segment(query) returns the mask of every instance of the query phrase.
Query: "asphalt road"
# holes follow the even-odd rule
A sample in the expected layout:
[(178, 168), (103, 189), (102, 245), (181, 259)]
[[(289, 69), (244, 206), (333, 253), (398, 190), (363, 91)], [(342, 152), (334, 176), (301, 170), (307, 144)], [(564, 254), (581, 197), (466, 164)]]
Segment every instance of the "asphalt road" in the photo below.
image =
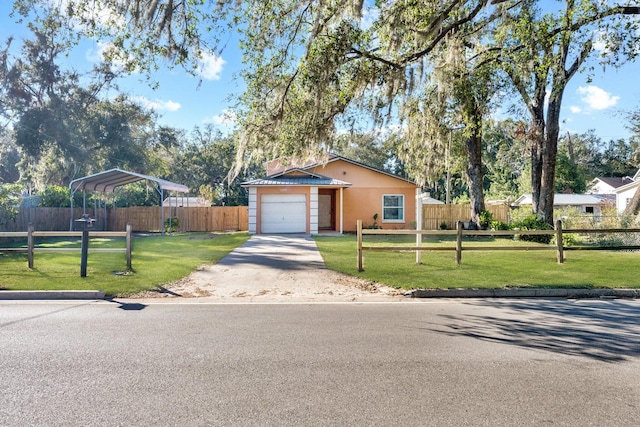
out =
[(267, 304), (225, 305), (82, 303), (8, 302), (0, 304), (0, 425), (129, 426), (302, 426), (525, 426), (556, 425), (567, 426), (638, 426), (640, 407), (640, 301), (490, 300), (439, 301), (383, 304)]

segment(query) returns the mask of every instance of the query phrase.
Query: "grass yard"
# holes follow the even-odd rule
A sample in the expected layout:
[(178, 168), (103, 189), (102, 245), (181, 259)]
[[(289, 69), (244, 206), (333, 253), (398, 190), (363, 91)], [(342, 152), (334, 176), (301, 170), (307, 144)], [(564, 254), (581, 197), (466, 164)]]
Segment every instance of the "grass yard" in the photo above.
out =
[[(125, 296), (173, 282), (188, 275), (202, 264), (213, 264), (248, 239), (248, 233), (227, 234), (205, 233), (195, 233), (133, 238), (132, 265), (134, 271), (126, 272), (125, 253), (88, 253), (87, 277), (80, 278), (80, 252), (58, 253), (45, 253), (35, 252), (34, 257), (34, 269), (28, 270), (26, 254), (0, 254), (0, 289), (17, 290), (103, 290), (108, 296)], [(50, 247), (54, 248), (73, 247), (80, 248), (80, 238), (66, 238), (46, 239), (36, 238), (36, 247)], [(124, 238), (91, 238), (89, 248), (109, 247), (124, 248), (125, 244)]]
[[(402, 289), (435, 288), (489, 288), (512, 287), (568, 287), (591, 288), (640, 288), (640, 252), (586, 251), (565, 251), (565, 264), (557, 264), (555, 250), (543, 251), (462, 251), (462, 265), (456, 265), (455, 251), (423, 251), (421, 265), (415, 265), (415, 252), (364, 251), (364, 272), (357, 272), (356, 235), (338, 236), (322, 236), (314, 237), (328, 268), (383, 284)], [(415, 245), (415, 236), (372, 236), (364, 236), (363, 245)], [(490, 238), (469, 238), (464, 241), (463, 246), (479, 245), (488, 246), (523, 245), (532, 246), (536, 243)], [(455, 241), (448, 237), (442, 241), (433, 236), (425, 237), (423, 245), (455, 246)]]

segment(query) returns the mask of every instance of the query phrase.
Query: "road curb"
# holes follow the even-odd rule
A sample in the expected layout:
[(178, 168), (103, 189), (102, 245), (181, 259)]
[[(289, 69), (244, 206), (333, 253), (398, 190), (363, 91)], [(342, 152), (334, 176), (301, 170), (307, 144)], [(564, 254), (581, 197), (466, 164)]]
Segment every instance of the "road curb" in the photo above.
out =
[(104, 291), (67, 290), (55, 291), (20, 291), (2, 290), (0, 293), (0, 300), (91, 300), (104, 299), (105, 295)]
[(572, 289), (568, 288), (546, 289), (548, 288), (508, 288), (486, 289), (474, 288), (470, 289), (457, 288), (453, 289), (418, 289), (407, 292), (403, 295), (414, 298), (577, 298), (640, 298), (640, 289), (605, 289), (599, 288), (595, 289), (581, 288)]

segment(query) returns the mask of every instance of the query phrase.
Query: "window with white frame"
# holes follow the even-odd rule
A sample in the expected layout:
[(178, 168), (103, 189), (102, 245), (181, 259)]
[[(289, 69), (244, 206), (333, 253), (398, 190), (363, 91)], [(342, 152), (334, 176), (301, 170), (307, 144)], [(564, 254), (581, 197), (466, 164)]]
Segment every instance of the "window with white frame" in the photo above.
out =
[(382, 220), (388, 222), (404, 222), (404, 195), (400, 194), (394, 195), (383, 195), (383, 213)]

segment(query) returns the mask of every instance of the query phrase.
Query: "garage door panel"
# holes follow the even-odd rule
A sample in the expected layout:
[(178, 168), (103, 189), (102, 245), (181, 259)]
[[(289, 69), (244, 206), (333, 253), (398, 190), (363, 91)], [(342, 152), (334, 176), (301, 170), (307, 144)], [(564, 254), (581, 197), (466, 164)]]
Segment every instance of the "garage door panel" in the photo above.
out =
[(277, 194), (271, 195), (263, 195), (261, 199), (261, 233), (306, 233), (306, 196), (303, 194), (289, 194), (285, 195)]

